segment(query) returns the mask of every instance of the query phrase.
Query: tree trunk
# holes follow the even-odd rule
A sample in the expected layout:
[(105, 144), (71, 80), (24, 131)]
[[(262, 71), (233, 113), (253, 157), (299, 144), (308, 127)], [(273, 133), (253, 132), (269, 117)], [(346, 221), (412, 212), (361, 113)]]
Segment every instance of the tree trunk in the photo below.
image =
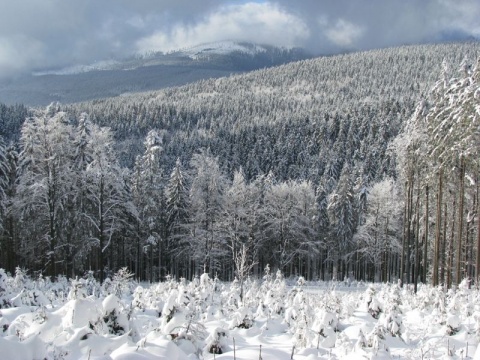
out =
[(451, 288), (452, 284), (453, 270), (454, 245), (455, 229), (455, 222), (456, 204), (456, 200), (454, 195), (453, 198), (453, 207), (452, 214), (453, 214), (452, 218), (451, 233), (449, 239), (449, 247), (448, 252), (447, 265), (446, 284), (447, 288)]
[[(438, 175), (438, 188), (436, 196), (437, 203), (436, 206), (435, 234), (434, 254), (433, 259), (432, 280), (432, 284), (435, 288), (439, 283), (438, 274), (440, 259), (441, 230), (442, 218), (442, 212), (443, 190), (443, 171), (444, 170), (440, 169)], [(443, 274), (442, 277), (443, 280)]]
[(409, 186), (409, 182), (407, 181), (405, 185), (407, 197), (404, 205), (403, 224), (402, 250), (401, 252), (400, 273), (399, 275), (401, 282), (402, 287), (405, 280), (404, 278), (405, 268), (406, 253), (407, 241), (407, 230), (406, 230), (408, 222), (408, 208), (409, 200), (408, 202)]
[(440, 283), (445, 284), (446, 282), (445, 278), (445, 274), (447, 263), (446, 256), (447, 248), (446, 250), (447, 236), (447, 202), (444, 203), (443, 217), (444, 221), (443, 220), (442, 240), (440, 245), (441, 249), (440, 258)]
[(411, 226), (413, 209), (413, 202), (414, 180), (414, 174), (412, 170), (409, 176), (408, 188), (407, 197), (408, 195), (407, 202), (408, 203), (407, 210), (407, 219), (406, 250), (406, 279), (407, 283), (411, 282), (411, 250), (410, 246), (412, 235), (412, 230)]
[(388, 264), (388, 235), (389, 217), (387, 216), (385, 224), (384, 235), (385, 237), (383, 245), (383, 249), (382, 268), (382, 282), (387, 282)]
[[(425, 188), (425, 206), (424, 225), (425, 229), (424, 231), (423, 264), (423, 272), (422, 281), (425, 285), (427, 283), (428, 263), (428, 253), (429, 231), (429, 188), (428, 183)], [(436, 272), (438, 277), (438, 263), (437, 266)], [(438, 258), (437, 261), (438, 262)]]
[(460, 185), (459, 194), (458, 224), (458, 231), (457, 248), (456, 255), (457, 253), (456, 273), (456, 277), (455, 279), (456, 285), (459, 285), (462, 279), (461, 271), (461, 267), (463, 260), (462, 250), (463, 234), (463, 222), (464, 218), (463, 214), (464, 210), (464, 202), (465, 168), (465, 159), (462, 154), (460, 161), (459, 178)]
[(49, 184), (48, 196), (49, 216), (49, 233), (50, 241), (49, 256), (48, 256), (50, 263), (50, 268), (49, 275), (52, 276), (52, 281), (56, 275), (56, 261), (55, 252), (57, 244), (56, 243), (56, 230), (55, 225), (56, 219), (55, 206), (56, 208), (55, 195), (55, 190), (53, 185)]
[(476, 211), (477, 219), (477, 242), (476, 261), (476, 265), (475, 269), (476, 273), (476, 283), (477, 287), (478, 287), (480, 279), (480, 196), (479, 191), (480, 193), (479, 179), (480, 181), (478, 174), (477, 175), (476, 183), (477, 185), (476, 191), (477, 205), (477, 213)]
[(99, 259), (100, 283), (103, 283), (104, 279), (104, 258), (105, 234), (104, 211), (104, 182), (102, 177), (100, 183), (99, 212), (100, 219), (99, 220), (99, 245), (100, 249), (99, 254)]
[(417, 293), (418, 286), (419, 268), (420, 255), (419, 242), (419, 231), (420, 215), (419, 217), (420, 209), (420, 186), (417, 191), (416, 208), (415, 220), (416, 219), (415, 225), (416, 223), (415, 230), (415, 256), (414, 279), (414, 292)]

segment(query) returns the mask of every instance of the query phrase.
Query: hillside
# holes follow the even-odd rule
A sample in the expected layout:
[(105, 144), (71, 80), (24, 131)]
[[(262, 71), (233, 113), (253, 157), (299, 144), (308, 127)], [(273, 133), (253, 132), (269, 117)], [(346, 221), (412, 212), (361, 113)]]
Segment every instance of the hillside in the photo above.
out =
[[(43, 110), (33, 111), (23, 126), (18, 146), (0, 146), (3, 168), (0, 186), (5, 212), (0, 257), (12, 274), (17, 265), (50, 274), (79, 274), (91, 269), (102, 282), (109, 273), (126, 266), (141, 279), (156, 280), (171, 274), (189, 279), (202, 270), (228, 280), (251, 271), (258, 276), (267, 265), (290, 276), (301, 274), (307, 278), (342, 279), (347, 276), (369, 280), (427, 282), (430, 258), (445, 267), (439, 249), (451, 265), (456, 244), (456, 285), (462, 274), (472, 274), (474, 214), (480, 194), (478, 187), (478, 131), (473, 120), (477, 115), (479, 65), (473, 65), (480, 52), (479, 43), (400, 47), (303, 61), (226, 78), (206, 80), (181, 87), (62, 106), (54, 104)], [(438, 274), (451, 287), (453, 273), (450, 264)], [(1, 114), (20, 116), (26, 108), (4, 107)], [(445, 208), (430, 206), (434, 197), (445, 204)], [(1, 122), (10, 129), (19, 128), (7, 118)], [(2, 128), (10, 141), (15, 135)], [(443, 183), (449, 191), (442, 197)]]
[(217, 78), (262, 68), (269, 67), (311, 57), (308, 53), (300, 49), (286, 49), (270, 46), (247, 43), (225, 42), (216, 42), (165, 53), (156, 52), (116, 61), (105, 61), (87, 65), (79, 65), (61, 69), (44, 70), (18, 78), (0, 81), (0, 102), (8, 104), (22, 103), (32, 106), (45, 106), (54, 101), (69, 103), (115, 96), (127, 93), (154, 90), (182, 85), (208, 78)]
[(403, 123), (411, 114), (416, 103), (439, 78), (443, 59), (457, 67), (464, 58), (474, 60), (480, 52), (480, 43), (459, 43), (454, 44), (409, 46), (306, 60), (225, 78), (205, 80), (181, 87), (94, 101), (65, 107), (75, 113), (87, 112), (95, 123), (113, 128), (122, 153), (122, 163), (132, 166), (136, 155), (142, 153), (143, 139), (148, 131), (153, 128), (166, 131), (164, 167), (171, 169), (177, 157), (188, 163), (192, 154), (202, 147), (209, 147), (213, 154), (218, 156), (223, 168), (231, 175), (233, 170), (242, 167), (248, 178), (271, 171), (281, 179), (298, 178), (311, 179), (317, 184), (327, 168), (335, 168), (336, 177), (340, 174), (345, 159), (362, 166), (370, 181), (392, 172), (385, 152), (389, 142), (399, 131)]

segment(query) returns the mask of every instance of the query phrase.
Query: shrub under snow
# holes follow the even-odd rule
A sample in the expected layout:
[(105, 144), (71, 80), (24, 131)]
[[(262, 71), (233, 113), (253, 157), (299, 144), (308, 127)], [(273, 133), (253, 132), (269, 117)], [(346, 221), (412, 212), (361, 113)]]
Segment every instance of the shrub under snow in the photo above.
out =
[(55, 282), (38, 277), (33, 281), (23, 270), (18, 270), (14, 278), (0, 271), (0, 295), (9, 305), (0, 309), (0, 358), (35, 360), (87, 360), (150, 359), (167, 358), (172, 360), (217, 359), (231, 359), (235, 349), (237, 359), (252, 359), (261, 357), (265, 360), (293, 358), (297, 360), (340, 359), (350, 356), (361, 358), (441, 358), (447, 353), (455, 359), (472, 355), (479, 340), (480, 318), (479, 291), (465, 287), (445, 294), (442, 289), (422, 286), (417, 294), (396, 285), (363, 284), (354, 282), (329, 284), (320, 282), (313, 285), (301, 279), (289, 287), (281, 274), (277, 272), (274, 278), (267, 272), (262, 282), (244, 281), (244, 299), (237, 298), (239, 287), (236, 283), (223, 284), (205, 274), (191, 281), (170, 279), (166, 282), (148, 285), (134, 283), (128, 275), (100, 285), (87, 273), (86, 277), (68, 281), (64, 277)]

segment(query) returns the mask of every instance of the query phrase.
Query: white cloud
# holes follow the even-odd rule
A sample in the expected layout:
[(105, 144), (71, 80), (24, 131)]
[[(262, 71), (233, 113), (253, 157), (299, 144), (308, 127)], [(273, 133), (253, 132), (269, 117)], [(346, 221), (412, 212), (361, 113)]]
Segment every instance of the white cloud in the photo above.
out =
[(328, 29), (325, 33), (328, 39), (337, 45), (342, 47), (346, 47), (354, 45), (355, 41), (361, 37), (365, 31), (363, 27), (347, 21), (343, 19), (339, 19), (334, 26)]
[(41, 63), (44, 58), (44, 48), (41, 43), (31, 38), (21, 35), (15, 35), (17, 36), (4, 37), (0, 37), (0, 76), (13, 75), (22, 70), (26, 67)]
[(144, 37), (137, 42), (137, 48), (140, 53), (151, 50), (167, 51), (192, 46), (201, 43), (225, 40), (252, 41), (274, 45), (290, 47), (297, 45), (309, 37), (310, 33), (306, 24), (299, 18), (270, 3), (252, 3), (224, 6), (206, 16), (200, 21), (194, 24), (175, 24), (170, 31), (165, 30), (156, 32), (151, 35)]
[(51, 0), (4, 0), (0, 13), (0, 78), (16, 71), (21, 72), (90, 63), (100, 60), (118, 59), (139, 52), (154, 50), (166, 51), (213, 41), (238, 40), (284, 46), (302, 46), (316, 53), (334, 53), (343, 48), (367, 49), (402, 44), (460, 38), (471, 36), (480, 37), (480, 0), (470, 0), (264, 0), (83, 0), (79, 1)]
[(477, 0), (464, 0), (460, 1), (452, 0), (440, 0), (440, 4), (444, 5), (445, 11), (449, 16), (443, 16), (444, 26), (448, 26), (451, 28), (463, 31), (477, 37), (480, 36), (480, 22), (479, 18), (480, 12), (480, 2)]

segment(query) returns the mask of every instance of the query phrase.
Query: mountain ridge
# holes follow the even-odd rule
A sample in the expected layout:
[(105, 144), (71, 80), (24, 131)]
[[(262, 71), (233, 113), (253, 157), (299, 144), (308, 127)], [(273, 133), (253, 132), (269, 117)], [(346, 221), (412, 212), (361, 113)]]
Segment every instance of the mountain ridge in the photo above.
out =
[(304, 50), (297, 48), (289, 49), (243, 42), (224, 41), (203, 44), (166, 53), (155, 52), (121, 60), (110, 60), (84, 65), (76, 65), (60, 69), (52, 69), (40, 71), (12, 80), (0, 82), (0, 102), (7, 104), (22, 103), (32, 106), (45, 106), (52, 102), (73, 103), (120, 95), (126, 93), (147, 91), (182, 85), (209, 78), (216, 78), (282, 64), (294, 61), (313, 57)]
[[(350, 128), (375, 127), (367, 143), (375, 144), (378, 153), (385, 154), (388, 143), (410, 116), (416, 104), (439, 78), (443, 58), (457, 66), (465, 56), (473, 60), (480, 54), (479, 43), (436, 45), (407, 46), (298, 61), (275, 67), (217, 79), (209, 79), (179, 87), (127, 95), (120, 98), (110, 98), (64, 107), (77, 116), (84, 112), (90, 115), (93, 122), (114, 129), (123, 157), (123, 163), (131, 167), (137, 155), (142, 152), (143, 138), (150, 129), (161, 129), (168, 133), (164, 143), (167, 168), (171, 167), (179, 156), (186, 162), (199, 148), (209, 148), (217, 155), (227, 171), (242, 167), (248, 177), (272, 171), (283, 179), (301, 177), (317, 181), (324, 168), (320, 166), (319, 174), (312, 173), (319, 163), (328, 163), (334, 160), (318, 160), (317, 149), (323, 148), (325, 159), (335, 158), (334, 154), (347, 146), (341, 142), (324, 147), (325, 137), (337, 138), (341, 122), (345, 123), (345, 134)], [(355, 153), (349, 153), (348, 157), (368, 162), (369, 144)], [(374, 169), (371, 178), (380, 177), (389, 166), (379, 164), (368, 167)], [(286, 144), (292, 145), (287, 155), (285, 148)], [(337, 155), (337, 166), (342, 167)], [(380, 129), (385, 135), (378, 136)], [(387, 161), (385, 157), (379, 162)]]

